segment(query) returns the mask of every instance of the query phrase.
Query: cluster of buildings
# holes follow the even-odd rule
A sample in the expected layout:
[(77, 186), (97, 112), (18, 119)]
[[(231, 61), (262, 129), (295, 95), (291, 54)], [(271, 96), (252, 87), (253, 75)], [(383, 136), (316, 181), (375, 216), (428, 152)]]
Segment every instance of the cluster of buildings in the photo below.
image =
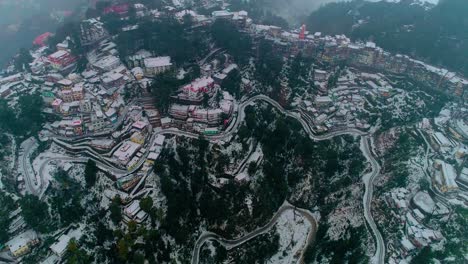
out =
[(122, 145), (113, 153), (113, 158), (118, 162), (116, 163), (125, 166), (129, 170), (133, 169), (137, 164), (144, 154), (145, 150), (143, 147), (147, 141), (148, 138), (151, 137), (152, 130), (152, 126), (144, 121), (140, 120), (133, 123), (131, 127), (126, 133), (130, 136), (128, 140), (124, 141)]
[(368, 111), (368, 107), (378, 107), (375, 105), (371, 105), (366, 97), (375, 98), (387, 98), (392, 94), (398, 92), (385, 80), (385, 76), (378, 74), (371, 74), (359, 71), (353, 68), (349, 68), (340, 75), (335, 86), (329, 88), (328, 80), (333, 73), (325, 70), (317, 69), (314, 70), (314, 84), (318, 90), (318, 94), (314, 96), (309, 96), (303, 99), (296, 98), (292, 105), (297, 106), (303, 118), (309, 121), (315, 131), (319, 133), (347, 128), (356, 128), (362, 130), (367, 130), (371, 127), (370, 120), (362, 117), (361, 114)]
[(258, 25), (252, 24), (248, 28), (253, 34), (261, 34), (272, 42), (276, 51), (286, 55), (295, 55), (300, 52), (305, 56), (313, 57), (319, 62), (325, 62), (336, 65), (346, 60), (347, 65), (353, 67), (371, 72), (384, 72), (397, 75), (405, 76), (456, 97), (463, 99), (467, 98), (468, 81), (455, 73), (442, 68), (436, 67), (400, 54), (393, 55), (376, 46), (376, 44), (371, 42), (361, 43), (352, 43), (350, 39), (343, 35), (329, 36), (324, 36), (319, 32), (312, 34), (306, 33), (304, 39), (300, 39), (300, 33), (295, 31), (291, 32), (284, 31), (277, 27), (273, 26)]
[[(96, 138), (82, 144), (109, 154), (105, 159), (120, 168), (137, 172), (116, 178), (117, 191), (106, 190), (110, 199), (118, 192), (126, 205), (124, 211), (125, 221), (133, 220), (140, 223), (147, 219), (147, 213), (140, 209), (139, 198), (148, 195), (149, 189), (144, 184), (163, 148), (165, 136), (154, 132), (158, 126), (164, 129), (173, 127), (206, 134), (217, 134), (220, 128), (228, 126), (236, 114), (236, 101), (230, 93), (221, 91), (223, 81), (237, 70), (237, 66), (229, 61), (228, 56), (224, 63), (215, 59), (200, 66), (202, 76), (184, 85), (172, 96), (168, 116), (161, 118), (151, 98), (145, 92), (153, 77), (176, 68), (170, 57), (141, 50), (121, 61), (116, 47), (99, 19), (88, 19), (80, 23), (80, 41), (90, 51), (85, 55), (89, 63), (84, 71), (71, 74), (80, 58), (72, 53), (72, 40), (68, 38), (56, 45), (56, 51), (49, 55), (41, 41), (32, 55), (34, 59), (30, 66), (32, 74), (20, 73), (0, 78), (0, 96), (14, 103), (15, 96), (25, 91), (39, 91), (47, 106), (45, 111), (52, 121), (44, 127), (55, 136), (72, 138), (99, 135), (107, 138)], [(248, 33), (272, 41), (275, 51), (287, 57), (301, 53), (331, 65), (346, 61), (349, 67), (337, 77), (336, 85), (330, 86), (328, 80), (335, 72), (323, 69), (314, 69), (312, 74), (314, 87), (318, 88), (318, 94), (307, 96), (293, 102), (302, 117), (309, 122), (318, 133), (349, 128), (368, 130), (371, 126), (368, 118), (362, 118), (369, 97), (385, 99), (398, 92), (381, 72), (408, 77), (460, 98), (467, 99), (468, 81), (445, 69), (437, 68), (403, 55), (393, 55), (384, 51), (373, 43), (352, 43), (345, 35), (324, 36), (320, 33), (310, 34), (304, 30), (288, 32), (276, 26), (256, 25), (245, 11), (235, 12), (224, 10), (214, 11), (209, 17), (190, 10), (183, 9), (181, 4), (174, 3), (174, 7), (168, 6), (163, 9), (182, 23), (190, 16), (194, 27), (205, 26), (219, 19), (231, 20)], [(458, 106), (434, 122), (440, 127), (433, 131), (430, 121), (423, 121), (422, 127), (429, 136), (431, 146), (438, 151), (438, 157), (433, 159), (428, 169), (433, 180), (433, 185), (439, 193), (453, 197), (468, 187), (467, 151), (464, 144), (468, 139), (467, 111), (460, 111)], [(446, 206), (433, 200), (430, 194), (420, 191), (413, 195), (407, 190), (399, 188), (386, 195), (386, 200), (396, 218), (403, 223), (399, 243), (390, 248), (390, 263), (397, 263), (413, 253), (415, 248), (421, 248), (444, 238), (440, 232), (430, 227), (427, 218), (446, 216), (449, 212)], [(7, 246), (13, 256), (18, 257), (27, 253), (38, 241), (37, 234), (28, 230), (8, 242)], [(59, 237), (50, 248), (55, 256), (62, 257), (70, 240), (79, 237), (79, 233), (71, 231)], [(143, 4), (134, 4), (137, 16), (161, 17), (161, 12), (157, 10), (148, 10)], [(115, 13), (124, 17), (130, 9), (129, 3), (107, 7), (103, 13)], [(124, 99), (125, 91), (142, 91), (148, 97), (130, 102)], [(234, 178), (238, 183), (249, 182), (249, 176), (244, 167)], [(247, 160), (259, 164), (262, 160), (262, 154), (256, 151)], [(284, 81), (281, 88), (283, 101), (288, 97), (288, 83)], [(250, 80), (242, 79), (242, 86), (248, 87)], [(214, 1), (205, 1), (207, 6)], [(123, 30), (132, 30), (136, 25)]]
[[(300, 52), (304, 56), (313, 57), (319, 62), (325, 62), (336, 65), (346, 60), (347, 65), (353, 67), (371, 72), (386, 72), (390, 74), (402, 75), (423, 83), (429, 86), (460, 98), (468, 98), (468, 81), (455, 73), (443, 68), (439, 68), (411, 58), (409, 56), (398, 54), (394, 55), (385, 51), (372, 42), (360, 43), (353, 43), (350, 39), (343, 35), (337, 35), (333, 36), (323, 35), (319, 32), (313, 33), (307, 32), (303, 26), (300, 30), (287, 31), (277, 26), (254, 24), (245, 11), (235, 12), (224, 10), (212, 12), (211, 22), (218, 19), (227, 19), (233, 21), (243, 30), (257, 37), (261, 36), (268, 40), (273, 44), (275, 51), (287, 57), (296, 55)], [(185, 10), (183, 15), (187, 14), (196, 17), (195, 12)]]
[(202, 76), (179, 88), (176, 94), (172, 95), (171, 99), (173, 103), (169, 109), (170, 118), (161, 119), (163, 128), (172, 127), (182, 128), (187, 130), (204, 133), (217, 133), (219, 127), (228, 125), (232, 120), (236, 104), (232, 95), (225, 91), (221, 91), (222, 82), (237, 68), (237, 64), (227, 63), (222, 68), (220, 63), (214, 60), (201, 66), (202, 70)]
[[(191, 83), (182, 87), (177, 95), (173, 96), (174, 104), (172, 104), (169, 110), (169, 114), (173, 120), (165, 120), (163, 127), (173, 126), (193, 131), (202, 132), (207, 128), (215, 128), (221, 125), (227, 125), (231, 120), (234, 110), (235, 103), (233, 97), (227, 92), (220, 92), (212, 77), (203, 77), (195, 80)], [(215, 102), (210, 105), (206, 105), (208, 101)], [(213, 96), (219, 93), (220, 97)], [(170, 121), (169, 125), (166, 121)]]
[(468, 171), (468, 164), (467, 160), (468, 149), (467, 145), (468, 139), (468, 130), (467, 121), (468, 111), (458, 103), (450, 103), (432, 120), (425, 118), (419, 123), (419, 128), (424, 135), (434, 154), (428, 157), (428, 172), (432, 178), (432, 184), (435, 190), (446, 197), (459, 197), (464, 203), (468, 203), (467, 197), (464, 193), (468, 190), (468, 179), (466, 175)]
[[(468, 205), (468, 171), (466, 142), (468, 138), (464, 137), (464, 120), (459, 119), (466, 117), (466, 110), (455, 103), (451, 103), (442, 110), (438, 117), (431, 120), (424, 118), (419, 125), (420, 134), (429, 146), (426, 155), (422, 157), (423, 169), (422, 173), (430, 179), (430, 185), (428, 190), (424, 191), (417, 185), (411, 184), (406, 188), (396, 188), (385, 194), (385, 200), (393, 217), (398, 223), (394, 226), (399, 229), (394, 238), (389, 238), (389, 263), (400, 263), (408, 261), (422, 248), (432, 244), (436, 247), (443, 245), (445, 239), (442, 233), (444, 223), (450, 219), (452, 212), (451, 205), (463, 206), (465, 209)], [(456, 130), (453, 124), (462, 123)]]
[(412, 257), (416, 254), (417, 250), (429, 245), (440, 241), (444, 238), (441, 232), (432, 227), (428, 219), (442, 219), (450, 213), (449, 209), (442, 203), (434, 201), (428, 193), (424, 191), (418, 191), (413, 195), (408, 189), (402, 188), (396, 188), (385, 195), (385, 200), (391, 211), (392, 216), (397, 220), (399, 229), (397, 242), (393, 243), (388, 246), (389, 254), (389, 263), (401, 263)]

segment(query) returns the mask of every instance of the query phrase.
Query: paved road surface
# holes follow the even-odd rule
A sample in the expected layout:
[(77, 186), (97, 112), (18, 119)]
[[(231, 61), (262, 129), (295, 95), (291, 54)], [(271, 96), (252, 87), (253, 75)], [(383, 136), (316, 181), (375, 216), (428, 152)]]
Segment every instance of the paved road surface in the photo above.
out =
[(372, 169), (370, 173), (364, 175), (363, 179), (365, 186), (365, 192), (363, 198), (363, 202), (364, 214), (366, 221), (371, 229), (375, 239), (376, 243), (376, 250), (375, 254), (372, 259), (371, 258), (372, 263), (376, 263), (383, 264), (385, 257), (385, 244), (382, 236), (376, 225), (372, 215), (371, 208), (373, 193), (374, 181), (376, 177), (380, 174), (380, 166), (376, 159), (372, 156), (372, 152), (369, 145), (369, 136), (365, 136), (361, 138), (361, 148), (365, 157), (371, 165)]
[(35, 175), (32, 166), (30, 162), (30, 158), (35, 148), (37, 148), (37, 143), (36, 138), (32, 137), (21, 143), (22, 154), (19, 162), (22, 169), (22, 171), (25, 182), (26, 191), (34, 195), (38, 196), (40, 193), (40, 184), (36, 182)]
[[(310, 138), (315, 141), (327, 140), (337, 136), (349, 134), (363, 137), (361, 142), (363, 153), (366, 158), (370, 163), (372, 167), (372, 172), (363, 176), (363, 180), (365, 184), (365, 193), (363, 199), (364, 215), (367, 222), (371, 229), (376, 240), (376, 252), (373, 261), (380, 264), (384, 262), (385, 252), (385, 245), (382, 236), (377, 228), (371, 213), (371, 204), (373, 193), (373, 185), (375, 178), (380, 174), (380, 166), (373, 156), (368, 144), (368, 138), (367, 133), (351, 128), (339, 131), (330, 132), (324, 135), (316, 135), (308, 123), (303, 119), (299, 113), (286, 110), (274, 100), (264, 95), (257, 95), (243, 101), (239, 104), (238, 113), (235, 123), (226, 130), (217, 135), (206, 136), (207, 140), (214, 141), (225, 140), (236, 134), (241, 124), (245, 118), (245, 108), (249, 105), (257, 101), (263, 101), (268, 103), (284, 114), (299, 121)], [(168, 135), (182, 136), (192, 138), (198, 138), (199, 134), (183, 131), (176, 129), (165, 129), (154, 132), (150, 142), (152, 142), (156, 136), (161, 134)], [(99, 160), (101, 158), (106, 163), (109, 161), (93, 150), (87, 149), (93, 156)], [(140, 161), (140, 164), (133, 170), (127, 174), (135, 173), (143, 163), (149, 153), (148, 150)], [(204, 234), (209, 238), (216, 237), (216, 234)], [(120, 170), (115, 168), (115, 170)]]
[(300, 262), (302, 262), (304, 257), (305, 249), (309, 244), (313, 242), (317, 229), (317, 225), (316, 221), (314, 217), (309, 211), (296, 207), (292, 205), (287, 202), (285, 202), (278, 210), (271, 219), (265, 226), (261, 227), (254, 231), (240, 238), (235, 239), (231, 240), (226, 239), (214, 233), (210, 232), (203, 232), (196, 242), (194, 249), (192, 253), (192, 264), (199, 264), (199, 259), (200, 251), (202, 247), (207, 241), (212, 240), (219, 242), (222, 246), (229, 250), (230, 249), (240, 246), (244, 243), (249, 241), (260, 235), (264, 234), (270, 231), (272, 227), (276, 224), (281, 215), (287, 211), (292, 210), (299, 213), (304, 216), (306, 220), (310, 222), (312, 229), (309, 233), (308, 238), (306, 245), (302, 251), (300, 258)]

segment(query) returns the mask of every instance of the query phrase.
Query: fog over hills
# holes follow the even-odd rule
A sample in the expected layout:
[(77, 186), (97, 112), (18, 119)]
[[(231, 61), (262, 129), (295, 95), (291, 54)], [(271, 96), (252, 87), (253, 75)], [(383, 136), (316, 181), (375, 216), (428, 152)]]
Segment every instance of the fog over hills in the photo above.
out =
[(0, 0), (0, 41), (1, 45), (0, 60), (1, 67), (22, 47), (26, 48), (30, 47), (33, 40), (36, 36), (47, 31), (53, 32), (58, 24), (62, 21), (64, 17), (79, 6), (88, 2), (88, 0)]
[(258, 2), (262, 2), (266, 9), (274, 14), (282, 17), (286, 19), (291, 23), (301, 23), (301, 20), (308, 15), (313, 11), (319, 8), (320, 6), (331, 2), (341, 1), (343, 0), (291, 0), (287, 1), (281, 0), (253, 0)]
[[(288, 22), (295, 24), (304, 22), (304, 18), (310, 14), (313, 11), (317, 9), (321, 6), (331, 2), (350, 1), (348, 0), (286, 0), (249, 0), (252, 1), (256, 1), (263, 4), (265, 7), (265, 9), (288, 20)], [(416, 1), (432, 3), (433, 4), (437, 4), (439, 0), (416, 0)], [(389, 2), (399, 2), (402, 0), (383, 0)], [(366, 1), (376, 2), (383, 1), (381, 0), (368, 0)]]

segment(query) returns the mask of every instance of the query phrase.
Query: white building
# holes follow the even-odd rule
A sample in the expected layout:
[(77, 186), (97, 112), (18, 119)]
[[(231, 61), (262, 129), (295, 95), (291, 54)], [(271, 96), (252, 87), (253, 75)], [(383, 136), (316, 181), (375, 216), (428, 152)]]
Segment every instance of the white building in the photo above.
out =
[(436, 172), (435, 177), (435, 179), (436, 183), (442, 192), (448, 192), (453, 191), (458, 189), (458, 186), (455, 180), (457, 176), (456, 170), (455, 169), (452, 165), (447, 163), (443, 161), (438, 161), (439, 164), (440, 162), (440, 173)]
[(170, 70), (173, 64), (171, 63), (171, 59), (168, 55), (163, 57), (158, 57), (146, 58), (144, 59), (145, 75), (150, 76), (154, 76), (167, 71)]
[(314, 79), (317, 81), (321, 81), (319, 82), (326, 81), (328, 77), (326, 76), (328, 75), (327, 72), (322, 70), (317, 69), (315, 70), (314, 71)]
[(433, 137), (437, 144), (441, 147), (449, 147), (453, 146), (449, 139), (443, 134), (441, 132), (438, 132), (434, 133)]
[(420, 191), (413, 197), (413, 201), (416, 207), (423, 211), (424, 213), (428, 214), (432, 214), (434, 211), (436, 206), (434, 201), (428, 193)]
[(136, 78), (134, 79), (141, 80), (144, 76), (144, 72), (142, 68), (140, 67), (136, 67), (131, 70), (131, 71), (133, 75)]
[(122, 165), (127, 165), (132, 158), (141, 147), (141, 145), (130, 141), (126, 141), (121, 147), (114, 152), (113, 157), (119, 161)]
[(67, 247), (71, 239), (71, 237), (67, 235), (62, 235), (57, 242), (51, 245), (50, 248), (53, 253), (60, 257), (62, 257), (65, 253), (67, 249)]
[(103, 72), (106, 72), (111, 71), (115, 69), (121, 65), (121, 63), (120, 59), (112, 55), (108, 56), (107, 56), (93, 63), (92, 62), (93, 67), (94, 67)]
[(131, 219), (139, 223), (140, 223), (146, 219), (147, 218), (147, 214), (143, 211), (141, 209), (139, 204), (139, 200), (133, 200), (131, 204), (127, 206), (124, 210), (125, 215), (130, 219)]
[(315, 103), (317, 106), (328, 105), (332, 103), (333, 102), (331, 98), (328, 96), (317, 96), (315, 99)]
[(234, 14), (228, 11), (224, 10), (221, 10), (217, 11), (213, 11), (212, 13), (212, 17), (215, 19), (230, 19), (232, 18)]

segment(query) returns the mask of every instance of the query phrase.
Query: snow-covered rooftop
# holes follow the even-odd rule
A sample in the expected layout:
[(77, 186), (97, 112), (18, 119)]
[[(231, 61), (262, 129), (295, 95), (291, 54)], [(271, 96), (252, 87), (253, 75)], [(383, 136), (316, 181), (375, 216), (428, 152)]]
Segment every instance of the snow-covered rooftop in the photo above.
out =
[(169, 56), (165, 56), (163, 57), (145, 58), (144, 60), (144, 64), (146, 68), (151, 68), (168, 66), (172, 66), (171, 59)]

